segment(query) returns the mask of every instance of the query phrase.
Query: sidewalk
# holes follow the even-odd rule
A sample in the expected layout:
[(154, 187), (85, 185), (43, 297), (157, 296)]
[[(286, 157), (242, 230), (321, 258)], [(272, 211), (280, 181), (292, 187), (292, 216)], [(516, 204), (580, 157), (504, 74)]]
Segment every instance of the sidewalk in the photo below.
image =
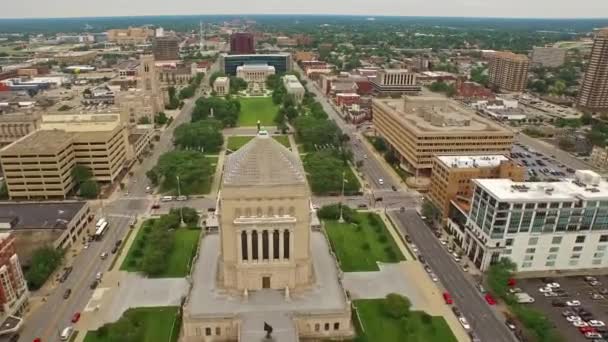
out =
[(217, 161), (215, 173), (213, 177), (213, 181), (211, 187), (210, 195), (214, 195), (218, 193), (220, 189), (223, 171), (224, 160), (226, 157), (226, 150), (225, 146), (227, 143), (227, 139), (224, 144), (224, 147), (218, 156), (218, 161)]

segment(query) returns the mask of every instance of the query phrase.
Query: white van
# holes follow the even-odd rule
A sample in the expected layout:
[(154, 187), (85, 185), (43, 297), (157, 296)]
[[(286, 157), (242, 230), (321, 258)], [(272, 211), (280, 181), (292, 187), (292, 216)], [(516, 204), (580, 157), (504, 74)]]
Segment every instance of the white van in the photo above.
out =
[(67, 326), (69, 327), (64, 328), (61, 333), (60, 336), (60, 340), (63, 341), (68, 341), (71, 336), (72, 335), (74, 330), (72, 326)]

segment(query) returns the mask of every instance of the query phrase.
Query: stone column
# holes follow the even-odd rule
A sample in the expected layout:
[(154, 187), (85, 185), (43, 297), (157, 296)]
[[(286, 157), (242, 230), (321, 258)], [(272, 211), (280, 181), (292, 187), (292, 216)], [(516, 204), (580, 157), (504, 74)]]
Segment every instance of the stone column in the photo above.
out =
[(247, 235), (247, 242), (248, 262), (252, 262), (252, 241), (251, 230), (248, 230), (246, 231)]
[(279, 231), (279, 260), (282, 261), (284, 260), (284, 231), (285, 230), (281, 229)]
[(236, 240), (237, 258), (237, 262), (243, 262), (243, 258), (242, 241), (242, 231), (238, 231), (238, 232), (236, 235)]
[(258, 246), (258, 262), (262, 262), (263, 260), (263, 247), (262, 243), (263, 237), (262, 230), (257, 230), (258, 242), (257, 240)]
[(269, 230), (268, 236), (269, 252), (269, 260), (271, 263), (274, 259), (274, 230)]

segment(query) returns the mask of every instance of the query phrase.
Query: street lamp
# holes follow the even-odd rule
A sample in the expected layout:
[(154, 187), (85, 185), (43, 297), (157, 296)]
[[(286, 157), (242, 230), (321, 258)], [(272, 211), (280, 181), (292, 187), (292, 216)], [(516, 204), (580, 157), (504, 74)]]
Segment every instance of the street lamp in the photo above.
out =
[[(182, 196), (181, 195), (180, 180), (179, 175), (176, 175), (178, 190), (178, 198)], [(180, 206), (180, 226), (184, 226), (183, 213), (183, 206)]]
[(341, 193), (340, 212), (340, 216), (338, 222), (340, 223), (344, 223), (343, 213), (344, 197), (344, 195), (345, 173), (343, 170), (342, 177), (342, 189)]

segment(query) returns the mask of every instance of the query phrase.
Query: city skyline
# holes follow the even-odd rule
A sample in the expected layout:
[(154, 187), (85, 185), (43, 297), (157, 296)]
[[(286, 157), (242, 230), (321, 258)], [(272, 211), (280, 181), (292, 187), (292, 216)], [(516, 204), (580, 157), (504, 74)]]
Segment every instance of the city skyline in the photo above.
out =
[[(374, 16), (427, 16), (450, 17), (485, 17), (508, 18), (606, 18), (608, 11), (608, 2), (596, 0), (586, 0), (575, 2), (560, 0), (557, 4), (553, 1), (543, 0), (531, 3), (520, 0), (505, 2), (494, 0), (486, 1), (470, 0), (454, 3), (443, 0), (428, 1), (418, 0), (409, 0), (405, 2), (398, 2), (394, 0), (381, 0), (373, 2), (358, 0), (352, 1), (347, 4), (338, 2), (329, 4), (320, 0), (311, 0), (304, 5), (274, 0), (257, 1), (255, 8), (248, 8), (251, 4), (244, 0), (236, 0), (204, 5), (192, 0), (183, 0), (168, 10), (165, 3), (158, 0), (124, 2), (117, 0), (109, 0), (102, 3), (93, 3), (84, 7), (76, 0), (58, 0), (51, 4), (41, 3), (37, 0), (24, 0), (5, 7), (0, 15), (0, 19), (41, 18), (92, 17), (178, 15), (287, 15), (291, 14), (308, 15), (351, 15)], [(605, 13), (599, 17), (597, 13)]]

